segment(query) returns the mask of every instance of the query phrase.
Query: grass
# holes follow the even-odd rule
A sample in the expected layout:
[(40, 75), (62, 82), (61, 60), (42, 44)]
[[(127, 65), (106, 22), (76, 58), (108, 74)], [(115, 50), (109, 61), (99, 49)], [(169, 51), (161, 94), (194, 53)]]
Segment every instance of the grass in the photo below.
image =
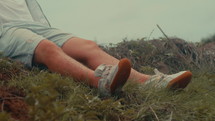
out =
[[(29, 71), (23, 68), (19, 70), (19, 74), (12, 75), (10, 80), (5, 83), (0, 84), (9, 87), (15, 87), (24, 91), (26, 95), (24, 98), (29, 107), (29, 120), (40, 121), (86, 121), (120, 121), (152, 121), (150, 120), (161, 121), (165, 120), (172, 121), (179, 121), (183, 120), (186, 121), (190, 120), (201, 121), (207, 121), (215, 119), (215, 75), (208, 72), (194, 72), (194, 76), (192, 81), (185, 90), (172, 91), (165, 89), (159, 89), (135, 83), (131, 81), (128, 82), (123, 89), (123, 93), (119, 96), (114, 96), (108, 99), (102, 99), (98, 97), (97, 90), (89, 87), (81, 83), (76, 82), (70, 78), (60, 76), (60, 75), (43, 70), (33, 69)], [(4, 119), (6, 115), (8, 117), (8, 113), (2, 112), (0, 115), (0, 119)], [(0, 63), (0, 67), (4, 66), (4, 70), (13, 63), (4, 64)], [(22, 67), (17, 67), (17, 63), (12, 66), (17, 69)]]
[(109, 49), (110, 54), (111, 54), (118, 58), (126, 56), (130, 58), (136, 69), (145, 73), (152, 73), (153, 68), (159, 68), (171, 73), (178, 70), (191, 69), (193, 73), (193, 78), (190, 84), (185, 89), (173, 91), (173, 90), (155, 88), (148, 85), (138, 84), (130, 80), (123, 88), (123, 92), (110, 98), (104, 99), (100, 98), (98, 94), (97, 89), (91, 88), (85, 84), (76, 82), (72, 78), (64, 77), (58, 74), (49, 72), (48, 70), (40, 70), (36, 68), (29, 70), (23, 67), (23, 65), (4, 58), (0, 60), (0, 102), (1, 108), (0, 117), (0, 121), (14, 121), (14, 119), (25, 121), (108, 121), (213, 121), (215, 118), (215, 79), (213, 55), (206, 55), (195, 46), (192, 44), (182, 41), (176, 42), (176, 52), (161, 45), (167, 42), (158, 40), (150, 41), (141, 40), (139, 41), (126, 41), (117, 45), (118, 46)]

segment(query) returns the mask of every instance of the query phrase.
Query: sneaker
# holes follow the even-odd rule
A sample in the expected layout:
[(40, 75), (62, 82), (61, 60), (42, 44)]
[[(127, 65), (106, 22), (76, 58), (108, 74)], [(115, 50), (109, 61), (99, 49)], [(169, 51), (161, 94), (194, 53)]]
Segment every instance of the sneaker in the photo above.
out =
[(98, 88), (100, 96), (104, 97), (108, 97), (121, 91), (122, 88), (128, 79), (131, 71), (131, 63), (128, 59), (124, 58), (119, 61), (118, 65), (116, 65), (112, 66), (103, 64), (97, 67), (97, 69), (95, 71), (95, 76), (97, 77), (101, 77), (101, 78), (98, 83)]
[(154, 70), (155, 74), (156, 75), (151, 76), (145, 83), (145, 84), (149, 84), (149, 83), (154, 85), (156, 87), (160, 87), (160, 88), (164, 87), (165, 88), (176, 89), (180, 89), (180, 88), (182, 89), (186, 87), (190, 82), (192, 77), (192, 73), (189, 71), (182, 71), (178, 73), (170, 75), (167, 75), (160, 72), (156, 69)]

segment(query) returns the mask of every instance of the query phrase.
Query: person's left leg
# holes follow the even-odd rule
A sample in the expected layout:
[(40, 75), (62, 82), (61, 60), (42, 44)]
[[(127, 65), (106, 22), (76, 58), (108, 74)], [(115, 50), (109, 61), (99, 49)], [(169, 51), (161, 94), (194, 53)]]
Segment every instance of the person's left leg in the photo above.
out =
[(48, 40), (42, 40), (37, 46), (35, 49), (34, 53), (34, 57), (33, 62), (37, 64), (43, 64), (47, 66), (50, 71), (58, 73), (62, 75), (69, 76), (75, 79), (75, 80), (84, 82), (90, 85), (90, 86), (97, 87), (99, 78), (95, 77), (94, 75), (94, 71), (86, 67), (77, 61), (67, 55), (63, 52), (61, 48), (60, 48), (52, 42)]
[(47, 66), (49, 70), (59, 73), (62, 75), (69, 76), (79, 81), (84, 82), (94, 87), (97, 87), (101, 96), (111, 96), (111, 95), (116, 93), (121, 90), (121, 89), (128, 79), (129, 75), (130, 75), (131, 67), (130, 61), (127, 59), (121, 59), (118, 64), (117, 64), (113, 66), (100, 65), (95, 71), (88, 68), (69, 56), (63, 52), (64, 51), (52, 42), (48, 40), (42, 40), (37, 46), (35, 49), (33, 62), (39, 64), (43, 64)]
[[(94, 70), (100, 65), (103, 64), (116, 65), (119, 61), (119, 60), (110, 55), (105, 52), (100, 48), (98, 46), (96, 43), (90, 40), (87, 40), (79, 38), (70, 38), (67, 42), (66, 41), (62, 47), (62, 50), (71, 57), (86, 65), (90, 68)], [(140, 73), (133, 69), (132, 68), (131, 73), (129, 79), (141, 82), (143, 82), (149, 78), (151, 76)]]

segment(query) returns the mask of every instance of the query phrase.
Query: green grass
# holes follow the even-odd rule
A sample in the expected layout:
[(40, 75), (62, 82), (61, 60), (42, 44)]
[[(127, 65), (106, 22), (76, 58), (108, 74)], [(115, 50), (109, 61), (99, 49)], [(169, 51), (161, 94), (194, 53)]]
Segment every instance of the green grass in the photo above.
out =
[[(89, 87), (81, 83), (77, 83), (72, 79), (67, 77), (63, 77), (57, 74), (52, 73), (43, 70), (33, 69), (29, 71), (16, 64), (10, 63), (5, 63), (5, 61), (0, 63), (0, 68), (9, 73), (14, 68), (18, 70), (16, 74), (12, 74), (10, 80), (6, 81), (2, 80), (1, 86), (15, 87), (22, 90), (26, 93), (25, 100), (29, 107), (29, 119), (36, 121), (113, 121), (152, 121), (150, 120), (161, 121), (165, 120), (172, 121), (182, 121), (180, 120), (189, 121), (193, 120), (196, 121), (207, 121), (215, 119), (215, 75), (205, 71), (198, 72), (194, 72), (193, 80), (185, 90), (172, 91), (165, 89), (159, 89), (139, 84), (129, 81), (123, 89), (123, 93), (119, 96), (114, 96), (107, 99), (102, 99), (98, 97), (97, 90)], [(10, 120), (7, 112), (0, 112), (0, 119)]]

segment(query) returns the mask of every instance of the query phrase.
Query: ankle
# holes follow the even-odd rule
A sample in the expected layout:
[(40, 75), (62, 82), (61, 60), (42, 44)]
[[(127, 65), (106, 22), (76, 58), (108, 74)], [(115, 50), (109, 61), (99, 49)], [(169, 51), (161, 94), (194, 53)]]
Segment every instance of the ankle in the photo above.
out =
[(100, 78), (98, 77), (92, 76), (94, 77), (91, 77), (89, 82), (88, 83), (89, 85), (95, 88), (98, 88), (98, 82)]
[(137, 80), (136, 81), (140, 83), (144, 83), (152, 76), (148, 75), (146, 75), (141, 78)]

